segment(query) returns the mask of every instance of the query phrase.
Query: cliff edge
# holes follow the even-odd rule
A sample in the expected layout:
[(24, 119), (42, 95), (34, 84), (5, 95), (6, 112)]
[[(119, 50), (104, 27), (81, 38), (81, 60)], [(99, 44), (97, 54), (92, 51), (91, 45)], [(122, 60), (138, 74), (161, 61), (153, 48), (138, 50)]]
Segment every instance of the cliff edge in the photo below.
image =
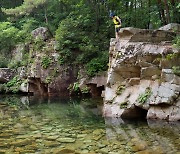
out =
[[(110, 48), (109, 52), (110, 56), (109, 61), (109, 66), (107, 84), (105, 91), (104, 103), (104, 107), (103, 112), (105, 117), (113, 117), (132, 118), (145, 117), (149, 119), (162, 119), (170, 121), (180, 121), (180, 75), (179, 71), (180, 67), (180, 50), (174, 47), (172, 41), (175, 36), (179, 34), (179, 31), (175, 33), (168, 29), (151, 30), (139, 29), (128, 27), (130, 28), (122, 28), (119, 34), (119, 39), (111, 39), (110, 44)], [(176, 27), (180, 27), (180, 25), (176, 24)]]

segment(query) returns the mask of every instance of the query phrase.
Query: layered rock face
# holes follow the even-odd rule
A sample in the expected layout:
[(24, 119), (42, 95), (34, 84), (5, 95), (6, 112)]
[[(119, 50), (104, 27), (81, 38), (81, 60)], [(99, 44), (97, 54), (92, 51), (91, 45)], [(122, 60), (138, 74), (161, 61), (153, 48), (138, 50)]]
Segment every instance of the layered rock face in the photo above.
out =
[(144, 30), (132, 28), (122, 28), (119, 34), (120, 39), (111, 39), (110, 48), (110, 57), (107, 84), (105, 91), (104, 106), (103, 112), (105, 117), (118, 117), (127, 118), (146, 117), (150, 119), (163, 119), (171, 121), (176, 121), (180, 120), (180, 77), (178, 71), (180, 64), (180, 50), (173, 47), (172, 42), (173, 38), (176, 34), (172, 32), (168, 31), (160, 30)]
[(68, 96), (69, 92), (68, 88), (70, 84), (73, 84), (76, 80), (78, 70), (76, 67), (65, 65), (60, 65), (58, 62), (59, 54), (54, 48), (55, 44), (55, 40), (50, 40), (46, 43), (45, 47), (49, 50), (47, 54), (47, 52), (35, 52), (32, 54), (30, 56), (33, 61), (34, 62), (28, 65), (27, 72), (24, 74), (27, 74), (26, 78), (28, 79), (29, 89), (28, 87), (28, 92), (35, 94), (33, 95), (50, 96), (57, 96), (55, 95), (62, 96)]
[[(33, 39), (31, 43), (17, 45), (15, 49), (11, 52), (13, 57), (10, 64), (15, 69), (10, 69), (6, 68), (0, 69), (0, 93), (7, 92), (7, 88), (5, 89), (3, 84), (6, 83), (15, 77), (20, 81), (16, 86), (17, 92), (24, 93), (30, 93), (38, 97), (51, 96), (61, 96), (66, 97), (70, 95), (90, 95), (94, 97), (100, 97), (102, 92), (104, 89), (106, 82), (106, 72), (93, 78), (89, 78), (85, 70), (82, 66), (66, 64), (62, 64), (59, 60), (61, 57), (60, 53), (56, 49), (57, 45), (54, 39), (49, 37), (50, 35), (48, 29), (44, 27), (40, 27), (32, 31), (32, 35)], [(8, 92), (11, 93), (12, 91), (8, 86)], [(13, 85), (15, 85), (11, 84), (11, 89)], [(75, 87), (76, 91), (73, 88)], [(19, 68), (15, 68), (15, 66)]]

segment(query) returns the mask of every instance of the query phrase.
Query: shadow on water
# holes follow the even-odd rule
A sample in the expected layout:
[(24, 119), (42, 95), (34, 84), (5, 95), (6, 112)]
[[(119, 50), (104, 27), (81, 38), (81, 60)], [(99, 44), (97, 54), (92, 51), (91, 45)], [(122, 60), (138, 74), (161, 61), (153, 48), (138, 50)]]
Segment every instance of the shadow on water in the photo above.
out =
[(180, 122), (153, 121), (142, 119), (124, 120), (120, 118), (102, 118), (101, 114), (102, 108), (102, 98), (91, 99), (93, 98), (57, 98), (59, 97), (46, 98), (10, 96), (0, 96), (0, 153), (13, 153), (17, 152), (22, 153), (78, 153), (127, 154), (144, 154), (148, 153), (163, 154), (177, 154), (180, 150)]

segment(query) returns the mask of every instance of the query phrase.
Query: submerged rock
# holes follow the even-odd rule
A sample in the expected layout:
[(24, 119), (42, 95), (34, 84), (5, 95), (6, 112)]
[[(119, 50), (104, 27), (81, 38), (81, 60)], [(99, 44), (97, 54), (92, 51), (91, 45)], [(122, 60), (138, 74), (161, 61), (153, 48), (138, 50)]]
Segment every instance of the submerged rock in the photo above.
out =
[(79, 153), (73, 150), (69, 149), (56, 149), (52, 151), (54, 152), (52, 153), (57, 154), (69, 154), (67, 153), (72, 154), (79, 154)]
[(72, 138), (59, 138), (56, 140), (62, 143), (74, 143), (76, 140)]
[(18, 146), (16, 147), (23, 146), (24, 146), (32, 143), (33, 141), (29, 139), (18, 139), (20, 140), (16, 140), (16, 141), (11, 143), (11, 145)]
[(43, 142), (46, 147), (55, 147), (59, 145), (60, 145), (60, 143), (56, 141), (45, 141)]

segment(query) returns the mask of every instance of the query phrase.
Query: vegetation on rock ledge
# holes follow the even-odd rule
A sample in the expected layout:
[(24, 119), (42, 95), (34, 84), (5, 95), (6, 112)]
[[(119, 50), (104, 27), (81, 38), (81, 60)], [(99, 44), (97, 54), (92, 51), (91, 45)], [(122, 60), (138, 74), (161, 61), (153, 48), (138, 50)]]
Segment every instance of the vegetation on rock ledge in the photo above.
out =
[[(102, 71), (107, 70), (109, 38), (114, 37), (114, 26), (109, 16), (109, 11), (113, 10), (122, 18), (122, 27), (153, 28), (157, 28), (161, 26), (172, 22), (177, 24), (180, 20), (179, 10), (180, 8), (177, 0), (168, 2), (166, 1), (144, 1), (138, 0), (134, 1), (130, 0), (126, 1), (121, 0), (117, 1), (108, 0), (104, 1), (80, 0), (81, 1), (71, 0), (55, 0), (51, 1), (45, 0), (39, 0), (35, 1), (31, 0), (20, 0), (12, 1), (9, 0), (5, 1), (0, 1), (1, 8), (0, 13), (0, 40), (1, 44), (0, 49), (0, 59), (5, 59), (0, 61), (0, 67), (7, 67), (11, 56), (10, 51), (19, 43), (30, 43), (34, 48), (34, 50), (43, 50), (44, 44), (45, 43), (40, 40), (33, 41), (31, 35), (31, 31), (39, 27), (47, 27), (50, 32), (52, 37), (56, 38), (58, 51), (60, 55), (59, 60), (60, 65), (66, 64), (83, 66), (87, 70), (87, 74), (91, 77)], [(17, 67), (11, 67), (16, 68), (20, 66), (27, 66), (27, 63), (14, 63)], [(175, 44), (179, 46), (179, 38), (177, 37)], [(48, 64), (47, 64), (42, 64), (46, 69)]]
[(152, 93), (152, 91), (150, 87), (146, 88), (145, 92), (139, 95), (138, 100), (137, 98), (138, 103), (143, 104), (149, 99)]

